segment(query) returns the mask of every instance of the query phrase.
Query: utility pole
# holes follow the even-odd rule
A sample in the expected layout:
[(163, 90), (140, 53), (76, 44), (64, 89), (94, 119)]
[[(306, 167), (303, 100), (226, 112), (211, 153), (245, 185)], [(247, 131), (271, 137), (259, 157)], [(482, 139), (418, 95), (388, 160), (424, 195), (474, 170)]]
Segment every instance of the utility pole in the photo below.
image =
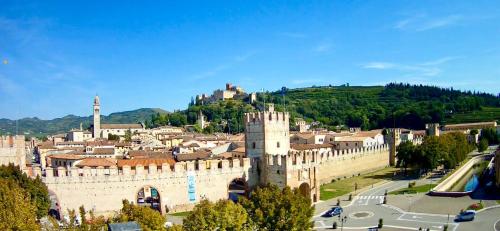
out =
[(260, 89), (262, 90), (263, 100), (263, 111), (265, 112), (266, 107), (265, 100), (265, 95), (264, 88)]

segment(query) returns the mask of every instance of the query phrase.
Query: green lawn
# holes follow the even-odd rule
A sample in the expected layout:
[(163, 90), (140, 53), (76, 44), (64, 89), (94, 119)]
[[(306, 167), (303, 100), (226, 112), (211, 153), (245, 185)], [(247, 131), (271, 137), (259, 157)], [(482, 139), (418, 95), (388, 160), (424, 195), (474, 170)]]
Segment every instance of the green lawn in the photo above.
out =
[(387, 194), (395, 195), (404, 194), (408, 194), (423, 193), (427, 192), (434, 187), (438, 185), (436, 184), (426, 184), (424, 185), (417, 186), (410, 188), (405, 188), (398, 190), (390, 192)]
[(326, 200), (347, 194), (354, 191), (355, 184), (358, 183), (358, 190), (365, 187), (372, 185), (386, 179), (391, 179), (395, 171), (400, 170), (397, 168), (389, 167), (374, 172), (362, 175), (336, 181), (332, 183), (321, 185), (320, 190), (320, 200)]
[(168, 214), (174, 216), (187, 217), (191, 212), (191, 211), (187, 211), (185, 212), (181, 212), (170, 214)]

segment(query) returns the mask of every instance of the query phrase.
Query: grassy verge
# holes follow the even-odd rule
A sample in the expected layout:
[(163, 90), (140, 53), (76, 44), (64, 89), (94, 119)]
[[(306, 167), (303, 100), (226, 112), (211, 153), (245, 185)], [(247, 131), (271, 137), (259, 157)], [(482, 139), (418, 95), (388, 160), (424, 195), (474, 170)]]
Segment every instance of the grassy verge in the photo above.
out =
[(404, 194), (408, 194), (423, 193), (428, 192), (430, 188), (431, 189), (437, 185), (438, 184), (427, 184), (423, 185), (417, 186), (410, 188), (405, 188), (390, 192), (387, 194), (395, 195)]
[(183, 217), (187, 217), (191, 212), (192, 211), (188, 211), (184, 212), (180, 212), (171, 214), (168, 215)]
[(398, 170), (398, 168), (389, 167), (374, 172), (335, 181), (331, 183), (325, 184), (320, 187), (320, 200), (326, 200), (347, 194), (354, 191), (355, 184), (357, 184), (358, 190), (365, 187), (372, 185), (379, 182), (383, 180), (390, 179), (393, 177), (394, 172)]
[(459, 166), (455, 167), (453, 170), (448, 173), (438, 181), (438, 184), (442, 182), (450, 176), (454, 174), (457, 170), (464, 166), (471, 158), (470, 156), (466, 156), (468, 157), (460, 163)]

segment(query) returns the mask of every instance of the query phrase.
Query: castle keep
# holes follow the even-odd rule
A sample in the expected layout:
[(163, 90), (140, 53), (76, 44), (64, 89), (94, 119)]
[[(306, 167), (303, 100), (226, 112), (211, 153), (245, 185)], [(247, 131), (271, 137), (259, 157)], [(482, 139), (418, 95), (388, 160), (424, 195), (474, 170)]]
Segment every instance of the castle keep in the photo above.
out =
[(140, 200), (139, 195), (154, 195), (153, 207), (164, 213), (189, 210), (202, 199), (216, 200), (228, 198), (231, 186), (235, 181), (242, 182), (246, 190), (260, 185), (275, 184), (281, 187), (289, 186), (295, 188), (315, 202), (319, 200), (320, 184), (329, 182), (334, 179), (382, 168), (389, 165), (389, 149), (387, 145), (341, 150), (330, 150), (325, 152), (313, 151), (296, 151), (290, 149), (289, 116), (288, 112), (275, 112), (272, 104), (267, 111), (245, 114), (245, 147), (246, 157), (229, 160), (209, 160), (183, 161), (172, 164), (164, 163), (160, 165), (112, 166), (108, 168), (100, 167), (71, 167), (47, 168), (44, 176), (39, 168), (32, 169), (35, 175), (40, 175), (52, 194), (56, 196), (62, 213), (67, 213), (67, 209), (77, 209), (82, 205), (101, 214), (109, 214), (121, 208), (123, 198), (135, 202)]

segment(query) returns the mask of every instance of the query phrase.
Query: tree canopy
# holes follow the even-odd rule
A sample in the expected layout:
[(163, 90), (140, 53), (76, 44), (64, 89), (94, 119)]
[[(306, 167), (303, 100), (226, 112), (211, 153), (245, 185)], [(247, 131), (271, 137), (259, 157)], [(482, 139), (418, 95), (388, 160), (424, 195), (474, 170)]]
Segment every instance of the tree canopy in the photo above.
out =
[(452, 168), (461, 162), (466, 159), (468, 153), (474, 149), (474, 145), (468, 143), (465, 134), (454, 132), (441, 135), (442, 136), (429, 136), (425, 137), (423, 143), (420, 145), (416, 146), (409, 142), (402, 142), (397, 149), (397, 153), (398, 161), (397, 166), (406, 168), (408, 167), (412, 167), (424, 169), (435, 169), (437, 166), (442, 165), (446, 168)]
[(141, 228), (146, 231), (159, 230), (165, 230), (164, 225), (167, 219), (159, 213), (159, 212), (148, 207), (131, 204), (128, 200), (123, 200), (123, 205), (121, 210), (119, 214), (115, 217), (114, 222), (121, 222), (134, 221), (140, 224)]
[(39, 177), (34, 179), (30, 178), (24, 173), (16, 166), (11, 164), (7, 166), (0, 166), (0, 178), (12, 180), (13, 182), (17, 183), (19, 187), (26, 191), (30, 197), (31, 201), (35, 204), (36, 217), (40, 218), (47, 215), (50, 207), (50, 199), (48, 195), (48, 190), (47, 186), (43, 183)]
[(227, 231), (251, 230), (252, 225), (246, 210), (239, 204), (236, 204), (228, 200), (221, 200), (215, 203), (213, 203), (207, 200), (202, 200), (189, 215), (183, 220), (183, 228), (187, 231), (210, 231), (214, 230)]
[(39, 230), (40, 228), (36, 220), (36, 206), (31, 199), (29, 193), (19, 186), (19, 184), (13, 179), (4, 179), (0, 178), (0, 230)]
[(259, 230), (311, 230), (313, 226), (311, 220), (313, 215), (314, 209), (311, 205), (311, 199), (303, 196), (297, 189), (291, 190), (288, 186), (283, 189), (279, 189), (276, 185), (267, 185), (269, 186), (256, 188), (250, 195), (249, 199), (243, 198), (241, 202), (242, 205), (246, 210), (250, 217), (250, 218)]

